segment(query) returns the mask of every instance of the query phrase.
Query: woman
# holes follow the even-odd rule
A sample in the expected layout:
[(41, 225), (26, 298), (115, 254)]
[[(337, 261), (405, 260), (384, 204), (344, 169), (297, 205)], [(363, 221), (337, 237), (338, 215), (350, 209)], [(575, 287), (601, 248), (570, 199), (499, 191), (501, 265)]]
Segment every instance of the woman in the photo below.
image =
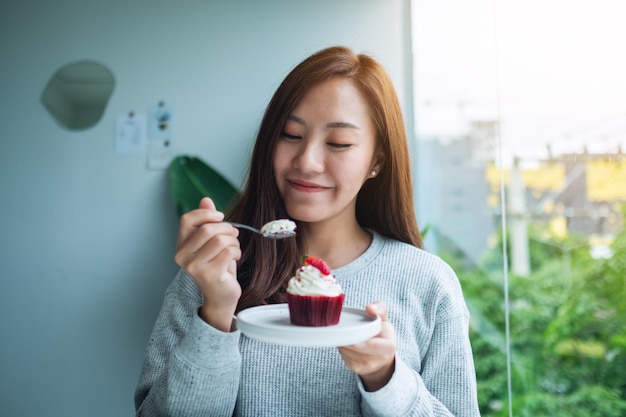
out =
[[(443, 261), (421, 249), (422, 244), (413, 209), (409, 157), (401, 110), (391, 80), (381, 65), (369, 56), (356, 54), (344, 47), (330, 47), (309, 57), (292, 70), (274, 94), (261, 123), (242, 197), (231, 213), (230, 219), (259, 227), (270, 220), (289, 217), (298, 224), (297, 238), (274, 241), (233, 228), (207, 197), (201, 201), (198, 209), (181, 216), (175, 261), (182, 267), (168, 291), (151, 337), (135, 397), (137, 415), (278, 416), (378, 416), (478, 416), (473, 362), (468, 336), (468, 314), (456, 275)], [(286, 283), (298, 267), (304, 253), (325, 259), (346, 294), (346, 305), (362, 308), (383, 320), (380, 334), (363, 343), (336, 348), (279, 347), (244, 337), (233, 324), (232, 315), (249, 306), (283, 302)]]

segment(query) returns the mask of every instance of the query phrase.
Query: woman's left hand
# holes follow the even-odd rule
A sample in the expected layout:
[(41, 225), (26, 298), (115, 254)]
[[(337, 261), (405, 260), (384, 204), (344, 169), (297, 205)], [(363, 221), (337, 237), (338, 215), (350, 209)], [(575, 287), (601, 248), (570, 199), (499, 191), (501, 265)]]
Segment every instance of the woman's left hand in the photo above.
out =
[(387, 384), (391, 378), (395, 369), (396, 335), (394, 327), (387, 319), (387, 307), (381, 302), (376, 302), (366, 306), (366, 311), (373, 316), (379, 316), (382, 322), (380, 333), (374, 337), (362, 343), (337, 348), (342, 357), (346, 367), (359, 375), (366, 390), (370, 392), (378, 390)]

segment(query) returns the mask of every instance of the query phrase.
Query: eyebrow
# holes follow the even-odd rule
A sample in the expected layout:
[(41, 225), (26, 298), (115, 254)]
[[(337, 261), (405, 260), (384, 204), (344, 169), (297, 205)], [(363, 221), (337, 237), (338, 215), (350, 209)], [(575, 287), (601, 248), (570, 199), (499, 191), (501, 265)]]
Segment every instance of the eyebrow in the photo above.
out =
[[(348, 122), (331, 122), (325, 125), (326, 128), (340, 128), (357, 129), (358, 131), (359, 127), (358, 126)], [(290, 115), (287, 118), (287, 119), (295, 122), (302, 125), (306, 125), (306, 124), (303, 119), (300, 118), (296, 116)]]

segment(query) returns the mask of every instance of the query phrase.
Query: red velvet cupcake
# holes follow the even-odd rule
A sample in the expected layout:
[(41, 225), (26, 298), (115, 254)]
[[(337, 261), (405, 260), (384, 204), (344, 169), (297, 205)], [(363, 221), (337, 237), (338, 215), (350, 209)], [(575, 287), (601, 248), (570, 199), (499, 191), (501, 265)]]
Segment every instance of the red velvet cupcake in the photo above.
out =
[(345, 297), (345, 295), (326, 264), (322, 259), (305, 255), (303, 259), (303, 264), (289, 282), (286, 297), (290, 314), (290, 320), (292, 324), (302, 326), (315, 326), (313, 327), (336, 325), (339, 321)]

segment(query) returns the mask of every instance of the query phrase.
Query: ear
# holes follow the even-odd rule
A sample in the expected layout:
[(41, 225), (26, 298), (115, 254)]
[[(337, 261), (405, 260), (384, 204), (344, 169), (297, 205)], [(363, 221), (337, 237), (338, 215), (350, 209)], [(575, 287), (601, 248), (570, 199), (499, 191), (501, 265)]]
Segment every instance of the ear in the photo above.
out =
[(378, 150), (377, 150), (372, 161), (372, 164), (370, 170), (369, 176), (372, 178), (378, 175), (383, 167), (385, 158), (384, 157), (384, 152), (380, 149)]

